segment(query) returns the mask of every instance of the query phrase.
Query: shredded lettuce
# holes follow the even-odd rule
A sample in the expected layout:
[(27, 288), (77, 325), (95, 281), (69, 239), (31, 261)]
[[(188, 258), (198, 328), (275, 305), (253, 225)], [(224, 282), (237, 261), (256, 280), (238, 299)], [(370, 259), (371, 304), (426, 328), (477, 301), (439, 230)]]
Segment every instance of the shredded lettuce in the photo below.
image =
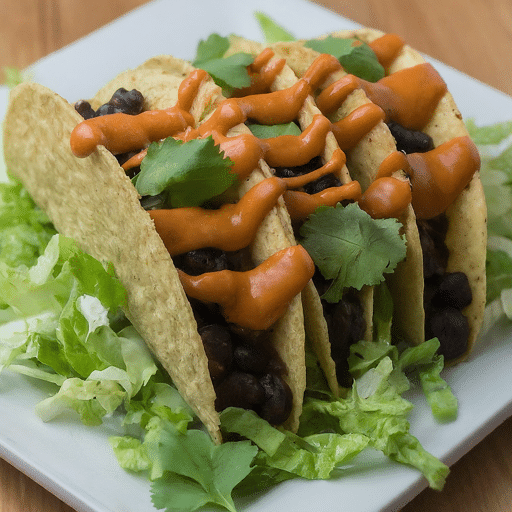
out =
[(12, 180), (8, 183), (0, 183), (0, 227), (0, 259), (10, 266), (32, 266), (46, 246), (51, 238), (56, 232), (45, 213), (35, 206), (34, 202), (19, 182)]
[(488, 241), (486, 266), (487, 282), (487, 305), (485, 313), (483, 331), (488, 330), (498, 319), (505, 317), (512, 320), (512, 281), (510, 277), (512, 270), (512, 121), (498, 123), (486, 126), (478, 126), (470, 119), (467, 123), (469, 133), (477, 145), (481, 155), (481, 178), (486, 197), (488, 220)]
[(100, 425), (104, 416), (113, 412), (125, 401), (136, 395), (155, 373), (157, 368), (142, 338), (128, 322), (121, 319), (120, 308), (126, 301), (124, 289), (109, 268), (80, 250), (73, 241), (57, 234), (53, 236), (33, 267), (11, 267), (0, 260), (0, 305), (3, 323), (0, 328), (3, 333), (0, 349), (0, 369), (9, 368), (29, 376), (57, 384), (59, 388), (55, 394), (37, 405), (37, 412), (46, 422), (68, 409), (76, 410), (85, 424)]

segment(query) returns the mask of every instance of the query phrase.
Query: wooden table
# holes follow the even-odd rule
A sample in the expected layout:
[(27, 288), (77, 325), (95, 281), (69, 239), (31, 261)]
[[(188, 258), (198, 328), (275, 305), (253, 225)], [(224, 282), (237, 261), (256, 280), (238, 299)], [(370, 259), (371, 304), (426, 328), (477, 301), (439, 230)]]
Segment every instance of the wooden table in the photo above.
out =
[[(512, 95), (512, 4), (511, 0), (468, 0), (462, 4), (459, 0), (338, 0), (320, 0), (319, 3), (359, 23), (402, 35), (412, 46), (470, 75), (507, 93)], [(2, 0), (2, 15), (0, 19), (0, 66), (13, 66), (24, 67), (146, 2), (142, 0), (38, 0)], [(452, 467), (452, 471), (444, 490), (440, 493), (427, 489), (404, 508), (403, 512), (464, 512), (512, 511), (512, 418), (509, 418)], [(71, 508), (4, 461), (0, 459), (0, 512), (72, 512)]]

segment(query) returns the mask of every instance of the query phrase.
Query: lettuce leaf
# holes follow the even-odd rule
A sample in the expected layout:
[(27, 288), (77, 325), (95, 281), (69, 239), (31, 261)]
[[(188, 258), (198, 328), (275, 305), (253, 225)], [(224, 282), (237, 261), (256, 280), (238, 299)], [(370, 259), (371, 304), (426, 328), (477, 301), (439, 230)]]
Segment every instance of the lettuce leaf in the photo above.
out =
[(306, 435), (313, 428), (317, 428), (329, 418), (337, 420), (338, 424), (337, 429), (339, 434), (349, 433), (364, 436), (368, 439), (368, 445), (382, 452), (392, 460), (413, 466), (420, 470), (434, 489), (441, 489), (450, 469), (436, 458), (424, 450), (419, 441), (409, 432), (410, 426), (407, 417), (412, 408), (412, 404), (403, 398), (394, 382), (394, 367), (390, 358), (386, 355), (376, 367), (365, 374), (366, 379), (373, 380), (372, 386), (357, 380), (346, 398), (329, 402), (315, 399), (305, 401), (299, 434)]
[(46, 422), (68, 409), (76, 411), (84, 423), (94, 425), (100, 424), (104, 415), (114, 412), (124, 401), (136, 395), (155, 373), (157, 368), (143, 340), (133, 327), (121, 318), (120, 308), (126, 301), (124, 289), (114, 275), (111, 269), (80, 250), (73, 241), (55, 234), (33, 267), (10, 267), (0, 260), (0, 305), (2, 313), (0, 332), (4, 333), (0, 338), (0, 370), (7, 368), (35, 378), (55, 383), (60, 387), (55, 394), (37, 405), (37, 412)]
[(0, 227), (0, 259), (10, 266), (32, 266), (44, 249), (56, 231), (45, 213), (37, 207), (21, 184), (16, 181), (12, 180), (7, 183), (0, 183)]

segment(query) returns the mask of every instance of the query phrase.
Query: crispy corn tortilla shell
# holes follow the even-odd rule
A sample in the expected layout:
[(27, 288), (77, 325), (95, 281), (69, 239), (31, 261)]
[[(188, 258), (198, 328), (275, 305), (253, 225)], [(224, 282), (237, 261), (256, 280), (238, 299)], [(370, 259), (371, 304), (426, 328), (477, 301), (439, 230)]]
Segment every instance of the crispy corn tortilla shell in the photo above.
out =
[[(129, 90), (136, 89), (143, 94), (145, 102), (144, 110), (164, 109), (175, 105), (178, 98), (178, 90), (181, 83), (195, 68), (187, 62), (169, 55), (162, 55), (151, 58), (132, 70), (128, 70), (118, 75), (98, 91), (90, 101), (92, 108), (96, 110), (100, 106), (108, 101), (116, 90), (122, 87)], [(200, 121), (222, 100), (219, 87), (211, 80), (202, 83), (201, 94), (197, 96), (190, 111), (194, 118)]]
[[(306, 337), (326, 377), (330, 389), (337, 397), (343, 392), (337, 381), (335, 364), (332, 358), (327, 325), (323, 312), (323, 307), (318, 293), (312, 281), (302, 291)], [(224, 56), (242, 52), (256, 56), (262, 52), (265, 47), (259, 43), (234, 35), (230, 35), (230, 47)], [(359, 295), (363, 308), (366, 325), (365, 339), (371, 339), (372, 335), (373, 299), (373, 291), (372, 287), (366, 287)], [(288, 63), (287, 59), (287, 63), (271, 85), (270, 91), (283, 90), (292, 87), (298, 80), (297, 74)], [(321, 113), (314, 101), (313, 97), (309, 96), (299, 112), (297, 121), (303, 131), (311, 124), (314, 116)], [(328, 161), (339, 146), (332, 132), (328, 132), (325, 147), (322, 157), (324, 162)], [(351, 181), (352, 176), (345, 164), (338, 174), (340, 181), (345, 184)], [(276, 55), (271, 61), (282, 58), (289, 59), (286, 55), (279, 54), (276, 50), (276, 45), (271, 46)], [(305, 61), (300, 57), (296, 60), (301, 63)], [(309, 62), (304, 70), (309, 67)]]
[[(472, 303), (462, 312), (468, 318), (470, 329), (467, 351), (463, 355), (449, 363), (454, 364), (467, 358), (475, 343), (482, 324), (485, 305), (486, 289), (485, 265), (487, 236), (487, 211), (483, 189), (478, 171), (468, 185), (452, 205), (446, 211), (449, 226), (445, 242), (449, 250), (447, 272), (461, 271), (467, 275), (473, 295)], [(439, 102), (431, 119), (423, 131), (432, 137), (436, 147), (456, 137), (469, 136), (461, 115), (450, 92), (447, 92)], [(400, 313), (397, 321), (399, 326), (411, 325), (419, 319), (419, 313), (413, 299), (420, 289), (419, 276), (410, 265), (407, 271), (402, 269), (404, 288), (397, 282), (394, 298), (398, 305), (397, 309)], [(401, 51), (387, 69), (388, 74), (426, 62), (423, 56), (408, 45), (404, 45)], [(363, 29), (339, 31), (329, 34), (334, 37), (349, 38), (355, 37), (369, 44), (385, 33), (368, 27)], [(409, 337), (413, 334), (402, 330), (401, 334), (410, 342), (415, 343), (417, 339)], [(405, 284), (410, 280), (410, 286)]]
[(69, 142), (71, 131), (83, 119), (67, 101), (43, 86), (33, 83), (22, 83), (11, 92), (10, 101), (4, 124), (4, 154), (9, 171), (20, 178), (35, 201), (49, 216), (60, 233), (74, 239), (87, 252), (101, 261), (110, 261), (127, 292), (126, 314), (165, 368), (185, 400), (189, 403), (216, 441), (220, 443), (219, 417), (214, 407), (215, 394), (208, 370), (208, 363), (189, 303), (184, 293), (173, 263), (148, 214), (140, 205), (137, 192), (113, 156), (104, 147), (99, 147), (87, 158), (79, 159), (72, 154)]
[[(292, 410), (289, 417), (283, 426), (295, 433), (299, 426), (299, 419), (302, 411), (303, 397), (306, 386), (305, 343), (305, 326), (301, 295), (299, 293), (291, 302), (285, 315), (278, 320), (272, 329), (272, 345), (288, 370), (283, 378), (292, 391), (293, 401)], [(281, 196), (276, 205), (269, 213), (260, 226), (250, 247), (253, 264), (258, 265), (280, 250), (296, 244), (291, 224), (291, 219)], [(260, 160), (259, 165), (239, 187), (237, 194), (239, 199), (250, 189), (265, 179), (274, 176), (264, 160)], [(233, 128), (228, 132), (228, 136), (235, 136), (242, 133), (250, 133), (249, 129), (244, 123)]]
[[(145, 97), (145, 109), (163, 109), (176, 104), (179, 85), (195, 68), (186, 62), (168, 55), (161, 55), (150, 59), (133, 70), (129, 70), (119, 75), (101, 89), (91, 101), (93, 108), (105, 103), (119, 87), (134, 88), (140, 91)], [(286, 313), (273, 327), (272, 336), (272, 344), (288, 371), (283, 377), (292, 391), (293, 401), (291, 414), (283, 426), (295, 432), (298, 428), (306, 382), (304, 321), (300, 296), (297, 296), (291, 303)], [(275, 253), (283, 249), (295, 244), (290, 219), (282, 197), (260, 226), (251, 247), (251, 253), (254, 265), (258, 265)], [(223, 99), (220, 88), (210, 79), (202, 83), (200, 93), (196, 97), (190, 111), (198, 123), (204, 122)], [(239, 199), (251, 188), (266, 178), (272, 176), (266, 163), (262, 159), (258, 166), (238, 189), (227, 194), (235, 200)], [(227, 136), (234, 136), (251, 131), (242, 123), (231, 129)]]
[[(400, 311), (405, 308), (409, 309), (408, 318), (398, 316), (393, 324), (394, 333), (397, 337), (405, 339), (414, 344), (418, 344), (424, 341), (424, 331), (425, 315), (423, 305), (423, 291), (424, 287), (423, 270), (423, 259), (415, 215), (411, 204), (399, 220), (403, 225), (402, 232), (407, 242), (406, 258), (398, 264), (394, 273), (387, 276), (386, 281), (395, 299), (395, 308)], [(377, 172), (384, 159), (397, 150), (395, 141), (385, 122), (381, 121), (373, 128), (350, 150), (346, 151), (347, 164), (351, 177), (359, 182), (364, 192), (376, 178)], [(320, 53), (304, 46), (304, 40), (289, 42), (281, 42), (271, 45), (277, 56), (284, 58), (298, 77), (303, 76)], [(357, 89), (348, 96), (339, 109), (330, 116), (330, 120), (335, 122), (345, 118), (359, 107), (370, 102), (364, 90)], [(331, 74), (321, 86), (322, 90), (347, 74), (343, 69)]]
[[(48, 133), (60, 133), (61, 137), (53, 142), (52, 151), (46, 151), (45, 156), (64, 154), (57, 161), (68, 162), (77, 176), (88, 176), (87, 181), (79, 180), (97, 200), (91, 201), (89, 196), (79, 193), (80, 202), (73, 196), (54, 204), (58, 198), (67, 198), (75, 180), (70, 172), (61, 177), (58, 169), (54, 170), (66, 194), (46, 189), (41, 199), (43, 208), (49, 212), (60, 232), (80, 241), (83, 248), (100, 259), (112, 261), (122, 281), (134, 296), (127, 309), (127, 315), (138, 328), (168, 372), (184, 397), (207, 427), (215, 442), (220, 442), (219, 417), (214, 407), (215, 393), (209, 376), (207, 359), (189, 303), (183, 291), (173, 264), (148, 215), (140, 206), (137, 193), (113, 156), (101, 146), (86, 160), (74, 158), (69, 149), (69, 135), (74, 126), (82, 120), (68, 103), (51, 92), (34, 85), (42, 106), (40, 119), (46, 119), (45, 109), (52, 111), (51, 101), (55, 102), (66, 121), (41, 130), (38, 137), (48, 138)], [(186, 62), (167, 55), (152, 58), (136, 68), (122, 73), (100, 90), (91, 101), (93, 109), (108, 101), (117, 88), (138, 89), (145, 97), (145, 109), (166, 108), (175, 104), (179, 85), (194, 68)], [(301, 298), (297, 296), (290, 305), (287, 312), (273, 327), (273, 344), (289, 372), (284, 377), (292, 390), (293, 398), (292, 412), (284, 427), (297, 431), (306, 381), (304, 344), (305, 338)], [(291, 245), (294, 240), (288, 213), (281, 198), (279, 203), (269, 214), (261, 225), (251, 248), (255, 264), (259, 264), (276, 252)], [(210, 79), (203, 81), (190, 111), (198, 123), (207, 117), (223, 98), (219, 87)], [(21, 162), (12, 172), (25, 179), (24, 167), (28, 169), (27, 187), (38, 202), (39, 176), (47, 175), (45, 161), (41, 162), (36, 173), (32, 164), (40, 158), (34, 153), (23, 161), (17, 156), (23, 150), (14, 146), (9, 160)], [(259, 166), (237, 191), (238, 197), (272, 173), (262, 160)], [(23, 130), (27, 142), (37, 128), (33, 126), (39, 119), (38, 115), (30, 125), (25, 115), (17, 124), (5, 145), (16, 146), (18, 130)], [(13, 97), (12, 113), (5, 125), (14, 126), (11, 120), (24, 110), (31, 92), (18, 91)], [(141, 240), (139, 253), (132, 253), (126, 261), (122, 259), (126, 251), (138, 238), (132, 236), (131, 230), (138, 233)], [(95, 215), (85, 215), (89, 222), (78, 230), (80, 222), (72, 220), (72, 215), (81, 209), (80, 216), (90, 209)], [(102, 248), (112, 237), (113, 232), (124, 234), (113, 247)], [(95, 183), (102, 183), (103, 202), (97, 198)], [(100, 161), (102, 170), (90, 177), (89, 167), (99, 168), (96, 160)], [(235, 128), (229, 136), (248, 129), (242, 125)], [(126, 210), (124, 196), (129, 196), (133, 206)], [(120, 214), (120, 218), (109, 219), (113, 210)], [(123, 231), (123, 225), (130, 225), (130, 232)], [(167, 339), (178, 341), (168, 347)], [(162, 320), (170, 315), (171, 310), (171, 322)], [(171, 276), (169, 283), (161, 275)], [(97, 202), (108, 207), (99, 208)]]

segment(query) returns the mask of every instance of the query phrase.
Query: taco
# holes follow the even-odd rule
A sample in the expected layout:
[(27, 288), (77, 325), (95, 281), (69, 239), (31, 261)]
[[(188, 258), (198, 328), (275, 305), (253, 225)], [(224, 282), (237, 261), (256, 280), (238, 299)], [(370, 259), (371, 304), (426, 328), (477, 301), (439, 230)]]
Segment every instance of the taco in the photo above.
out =
[[(272, 47), (277, 54), (285, 57), (298, 76), (305, 76), (310, 65), (325, 66), (325, 80), (315, 93), (316, 104), (337, 128), (337, 139), (347, 156), (347, 164), (353, 177), (359, 181), (363, 191), (373, 183), (401, 168), (410, 179), (412, 188), (412, 210), (406, 211), (402, 219), (408, 243), (407, 257), (388, 279), (395, 305), (393, 328), (396, 336), (412, 344), (421, 343), (425, 338), (438, 337), (441, 344), (440, 351), (451, 364), (465, 359), (473, 347), (482, 323), (485, 303), (486, 213), (485, 199), (479, 176), (479, 155), (466, 130), (460, 113), (443, 80), (431, 65), (397, 36), (366, 28), (358, 30), (338, 32), (324, 36), (318, 40), (341, 39), (350, 40), (352, 45), (366, 45), (373, 50), (383, 68), (384, 76), (373, 83), (348, 73), (330, 58), (306, 46), (304, 41), (276, 44)], [(351, 135), (352, 125), (356, 127), (356, 138)]]
[[(258, 90), (279, 91), (287, 94), (289, 98), (298, 97), (294, 90), (305, 90), (305, 94), (295, 119), (287, 119), (296, 123), (303, 134), (308, 134), (312, 142), (316, 136), (316, 152), (287, 166), (274, 165), (274, 174), (287, 180), (289, 188), (298, 188), (298, 190), (289, 190), (283, 195), (298, 237), (304, 221), (321, 206), (334, 206), (339, 203), (358, 202), (362, 209), (372, 213), (373, 217), (397, 217), (410, 208), (410, 188), (407, 180), (400, 171), (392, 177), (387, 177), (361, 192), (361, 183), (355, 180), (346, 164), (346, 158), (335, 137), (332, 124), (321, 114), (312, 95), (323, 80), (314, 68), (306, 68), (302, 79), (298, 79), (285, 58), (273, 46), (266, 48), (259, 43), (231, 34), (229, 48), (224, 57), (241, 52), (257, 57), (250, 69), (253, 74), (253, 87)], [(318, 360), (333, 394), (338, 395), (351, 386), (352, 378), (348, 370), (348, 360), (351, 345), (361, 340), (371, 340), (373, 336), (373, 287), (367, 286), (357, 289), (348, 286), (341, 297), (327, 301), (324, 295), (331, 285), (333, 280), (326, 280), (317, 267), (314, 280), (302, 291), (307, 339)], [(388, 200), (390, 192), (400, 196), (400, 200), (392, 202)], [(250, 94), (253, 88), (235, 92), (241, 95)], [(318, 126), (324, 126), (323, 131), (317, 130)], [(313, 136), (308, 133), (319, 132)]]
[[(4, 126), (4, 152), (9, 171), (21, 180), (38, 205), (47, 213), (61, 234), (72, 238), (86, 251), (101, 261), (110, 262), (127, 291), (126, 316), (133, 323), (216, 442), (220, 442), (219, 410), (231, 405), (254, 409), (271, 422), (296, 431), (305, 384), (304, 330), (300, 291), (310, 280), (315, 266), (304, 248), (294, 245), (282, 196), (286, 186), (269, 172), (264, 153), (236, 113), (231, 117), (233, 102), (227, 104), (220, 91), (207, 74), (178, 59), (163, 55), (119, 76), (92, 99), (72, 105), (51, 90), (34, 83), (24, 83), (12, 90)], [(135, 186), (141, 175), (135, 170), (146, 151), (159, 151), (166, 141), (185, 147), (191, 140), (214, 147), (219, 161), (233, 163), (228, 174), (238, 173), (238, 180), (228, 180), (207, 207), (193, 206), (168, 207), (169, 198), (152, 192), (142, 198)], [(242, 224), (250, 233), (233, 229)]]

